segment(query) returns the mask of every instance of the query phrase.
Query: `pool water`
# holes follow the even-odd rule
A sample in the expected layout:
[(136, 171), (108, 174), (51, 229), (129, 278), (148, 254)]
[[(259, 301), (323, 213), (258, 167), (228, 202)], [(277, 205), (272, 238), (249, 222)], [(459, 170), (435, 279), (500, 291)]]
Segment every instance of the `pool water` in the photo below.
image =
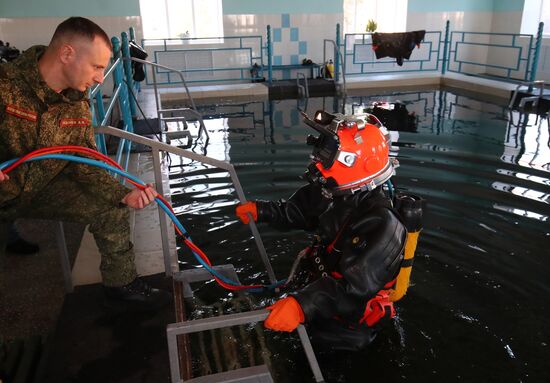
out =
[[(301, 122), (299, 108), (311, 114), (320, 109), (358, 113), (376, 100), (404, 102), (410, 112), (415, 112), (417, 127), (406, 131), (392, 131), (393, 153), (401, 163), (393, 180), (395, 186), (425, 197), (428, 204), (415, 260), (409, 292), (397, 305), (397, 317), (365, 351), (357, 353), (331, 353), (316, 349), (325, 379), (338, 382), (393, 381), (537, 382), (550, 381), (550, 274), (550, 157), (548, 121), (509, 113), (506, 107), (448, 91), (435, 90), (373, 96), (298, 100), (242, 102), (202, 107), (211, 139), (205, 151), (212, 157), (229, 161), (234, 165), (248, 200), (286, 198), (305, 182), (300, 178), (308, 164), (311, 148), (305, 145), (306, 136), (314, 132)], [(234, 263), (242, 283), (268, 283), (267, 277), (248, 227), (240, 223), (234, 215), (236, 196), (227, 173), (200, 164), (173, 158), (171, 170), (171, 184), (174, 206), (187, 230), (215, 264)], [(313, 234), (294, 231), (282, 233), (260, 224), (260, 231), (277, 277), (282, 279), (287, 276), (295, 255), (309, 243)], [(270, 333), (275, 374), (279, 381), (312, 381), (311, 374), (296, 337)], [(234, 296), (211, 283), (195, 287), (197, 296), (206, 301), (225, 302)], [(183, 267), (197, 262), (183, 250), (181, 258)], [(264, 295), (255, 299), (257, 306), (270, 302), (272, 296)]]

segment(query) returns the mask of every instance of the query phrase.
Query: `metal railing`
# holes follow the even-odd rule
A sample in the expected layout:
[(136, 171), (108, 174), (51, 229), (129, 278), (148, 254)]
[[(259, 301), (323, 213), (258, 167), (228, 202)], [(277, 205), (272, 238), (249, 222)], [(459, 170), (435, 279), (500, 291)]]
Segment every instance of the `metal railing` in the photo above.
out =
[[(544, 81), (540, 80), (539, 81), (529, 82), (523, 82), (518, 84), (509, 103), (508, 107), (511, 115), (514, 108), (521, 112), (525, 111), (526, 107), (530, 104), (530, 109), (536, 112), (540, 101), (544, 98)], [(536, 87), (538, 85), (538, 94), (522, 97), (516, 106), (516, 101), (519, 95), (521, 88), (526, 87), (525, 92), (532, 94)]]
[[(235, 170), (232, 164), (176, 147), (122, 130), (107, 126), (96, 127), (97, 134), (108, 134), (130, 142), (140, 144), (150, 148), (153, 161), (153, 169), (157, 191), (162, 195), (166, 194), (163, 189), (160, 152), (162, 151), (206, 164), (224, 170), (228, 172), (235, 189), (238, 199), (243, 203), (247, 201)], [(271, 283), (276, 283), (276, 278), (274, 272), (267, 256), (266, 251), (255, 222), (251, 219), (250, 226), (262, 260), (265, 266)], [(172, 264), (172, 257), (169, 251), (166, 221), (162, 216), (164, 213), (159, 209), (161, 228), (161, 235), (163, 247), (163, 252), (167, 274), (171, 276)]]
[[(535, 81), (542, 39), (543, 23), (539, 24), (537, 35), (459, 31), (450, 31), (450, 24), (447, 20), (444, 31), (427, 31), (424, 40), (418, 49), (414, 49), (411, 59), (404, 61), (403, 66), (398, 66), (392, 58), (377, 60), (372, 49), (372, 33), (348, 33), (341, 37), (340, 24), (336, 24), (336, 32), (334, 62), (336, 83), (340, 75), (357, 76), (370, 74), (441, 71), (442, 75), (447, 71), (482, 77), (506, 80)], [(197, 83), (240, 81), (266, 81), (271, 84), (273, 79), (273, 69), (283, 70), (288, 66), (288, 70), (307, 69), (307, 66), (273, 64), (273, 45), (271, 35), (271, 26), (268, 25), (264, 47), (262, 36), (240, 36), (201, 38), (163, 39), (143, 39), (142, 44), (150, 49), (154, 47), (154, 41), (159, 42), (153, 52), (155, 63), (174, 68), (185, 75), (188, 83)], [(146, 72), (148, 85), (152, 74), (159, 76), (157, 84), (177, 84), (182, 82), (173, 73), (163, 71), (160, 66)], [(326, 48), (324, 45), (324, 56), (322, 66), (326, 61)], [(213, 46), (211, 41), (217, 41), (219, 46)], [(266, 71), (267, 79), (263, 76)]]
[[(182, 121), (186, 121), (188, 118), (186, 114), (199, 122), (199, 139), (203, 134), (206, 138), (205, 144), (207, 144), (209, 139), (208, 133), (206, 129), (202, 115), (197, 109), (196, 105), (192, 97), (186, 82), (182, 73), (176, 69), (172, 68), (152, 62), (132, 57), (127, 60), (135, 61), (155, 68), (162, 68), (165, 72), (180, 75), (180, 82), (184, 87), (186, 95), (191, 107), (163, 109), (162, 104), (161, 97), (155, 72), (153, 69), (153, 86), (158, 117), (159, 131), (163, 131), (163, 123)], [(181, 116), (173, 116), (176, 114), (181, 114)]]
[[(193, 120), (199, 123), (198, 139), (205, 137), (204, 144), (208, 144), (209, 137), (201, 114), (197, 111), (196, 106), (182, 73), (175, 69), (149, 61), (131, 57), (128, 46), (129, 41), (127, 34), (122, 32), (122, 45), (118, 38), (112, 37), (113, 51), (113, 61), (104, 74), (105, 82), (102, 84), (98, 84), (90, 89), (89, 96), (91, 106), (92, 122), (94, 126), (105, 126), (112, 117), (115, 106), (118, 106), (122, 130), (133, 133), (133, 119), (137, 113), (137, 97), (134, 92), (137, 88), (132, 78), (131, 62), (137, 62), (155, 69), (161, 69), (166, 73), (172, 73), (180, 77), (180, 82), (183, 86), (190, 104), (192, 108), (163, 109), (156, 77), (153, 69), (153, 84), (158, 118), (159, 132), (163, 132), (164, 124), (171, 122)], [(128, 168), (131, 147), (131, 143), (123, 137), (118, 144), (115, 159), (124, 169)], [(100, 152), (107, 154), (107, 147), (103, 136), (96, 133), (96, 141)], [(106, 103), (104, 95), (104, 84), (113, 81), (113, 91)]]
[[(323, 63), (327, 62), (326, 55), (327, 57), (326, 50), (327, 43), (329, 43), (333, 46), (335, 69), (335, 81), (338, 82), (339, 80), (339, 73), (338, 73), (340, 66), (345, 69), (345, 61), (342, 54), (338, 48), (338, 42), (333, 40), (328, 39), (324, 39), (323, 44)], [(343, 95), (347, 94), (346, 83), (346, 75), (345, 71), (342, 71)]]
[[(167, 336), (169, 348), (172, 383), (183, 383), (184, 381), (180, 378), (179, 361), (177, 357), (177, 336), (203, 331), (246, 324), (263, 321), (267, 318), (269, 312), (267, 309), (259, 310), (195, 320), (187, 321), (168, 325), (167, 330)], [(299, 325), (297, 331), (311, 368), (316, 382), (324, 382), (324, 379), (312, 347), (306, 330), (303, 325)], [(212, 382), (263, 381), (261, 380), (237, 380), (248, 377), (261, 375), (264, 370), (252, 371), (244, 369), (232, 371), (230, 376), (226, 373), (223, 381), (216, 378), (207, 381)]]
[(449, 42), (449, 50), (448, 71), (453, 72), (483, 77), (497, 77), (507, 80), (516, 80), (527, 81), (531, 78), (532, 64), (535, 49), (535, 36), (526, 34), (498, 33), (451, 31)]
[[(104, 74), (105, 84), (113, 81), (113, 89), (112, 93), (107, 101), (104, 97), (104, 84), (98, 84), (91, 88), (89, 92), (89, 96), (91, 108), (92, 122), (94, 126), (106, 125), (111, 118), (116, 105), (121, 113), (119, 117), (122, 124), (122, 130), (128, 132), (133, 132), (133, 125), (128, 86), (125, 80), (123, 52), (118, 38), (114, 37), (111, 39), (113, 46), (113, 58), (111, 64)], [(125, 169), (128, 168), (131, 145), (129, 141), (121, 139), (118, 144), (115, 160)], [(96, 133), (96, 142), (100, 152), (107, 154), (107, 149), (104, 137)]]
[[(155, 63), (160, 65), (155, 67), (152, 71), (158, 78), (158, 84), (179, 84), (181, 77), (174, 77), (173, 72), (162, 70), (163, 66), (168, 66), (173, 68), (184, 75), (187, 83), (199, 83), (235, 81), (248, 81), (261, 80), (264, 63), (264, 49), (262, 36), (230, 36), (226, 37), (184, 38), (142, 39), (142, 46), (151, 51)], [(150, 85), (151, 71), (146, 71), (146, 84)], [(255, 63), (259, 66), (257, 72), (251, 71)]]
[(340, 74), (352, 76), (387, 73), (441, 71), (442, 75), (449, 71), (474, 76), (506, 81), (535, 81), (542, 40), (543, 23), (540, 23), (536, 36), (526, 34), (450, 31), (450, 24), (447, 20), (444, 34), (440, 31), (427, 31), (424, 39), (419, 48), (414, 50), (410, 60), (405, 60), (402, 67), (397, 66), (392, 58), (376, 60), (372, 45), (372, 33), (353, 33), (344, 35), (344, 41), (340, 44), (340, 24), (336, 29), (336, 44), (340, 53), (345, 58), (341, 69), (339, 61), (335, 61), (335, 77), (337, 81)]
[(442, 48), (445, 42), (440, 31), (427, 31), (424, 39), (419, 48), (415, 48), (410, 59), (404, 61), (402, 66), (397, 65), (394, 58), (390, 58), (376, 59), (375, 53), (372, 47), (372, 33), (359, 33), (345, 34), (343, 43), (339, 45), (344, 57), (343, 63), (344, 73), (349, 76), (370, 74), (387, 73), (419, 72), (438, 71), (443, 57)]

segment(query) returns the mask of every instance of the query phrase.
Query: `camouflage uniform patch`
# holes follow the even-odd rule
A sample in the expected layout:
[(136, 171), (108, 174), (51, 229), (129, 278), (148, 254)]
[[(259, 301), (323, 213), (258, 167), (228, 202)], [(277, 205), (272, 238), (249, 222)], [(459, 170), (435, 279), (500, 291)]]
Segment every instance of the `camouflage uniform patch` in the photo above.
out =
[[(19, 166), (10, 173), (10, 179), (0, 183), (0, 221), (9, 221), (19, 217), (52, 219), (88, 223), (102, 255), (101, 270), (105, 286), (119, 286), (131, 282), (136, 276), (128, 219), (128, 208), (119, 202), (129, 191), (103, 169), (61, 160), (42, 160)], [(37, 65), (38, 59), (45, 50), (44, 46), (36, 46), (29, 49), (15, 61), (0, 65), (0, 162), (22, 156), (33, 150), (58, 145), (77, 145), (97, 150), (88, 101), (85, 93), (72, 90), (57, 93), (50, 89), (40, 76)]]

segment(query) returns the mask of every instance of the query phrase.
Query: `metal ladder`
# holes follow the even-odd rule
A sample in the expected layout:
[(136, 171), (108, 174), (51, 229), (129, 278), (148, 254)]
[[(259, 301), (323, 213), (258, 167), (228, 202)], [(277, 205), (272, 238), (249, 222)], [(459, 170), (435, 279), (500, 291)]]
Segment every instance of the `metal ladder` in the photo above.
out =
[[(188, 144), (185, 148), (191, 147), (193, 139), (198, 140), (203, 139), (204, 146), (208, 145), (209, 136), (204, 123), (202, 115), (197, 109), (183, 75), (181, 72), (173, 68), (149, 61), (132, 57), (124, 59), (152, 66), (153, 85), (159, 125), (159, 130), (166, 132), (165, 137), (169, 140), (170, 138), (175, 139), (188, 138)], [(163, 109), (159, 94), (156, 72), (157, 67), (171, 73), (176, 73), (180, 78), (191, 106), (191, 107)], [(199, 125), (199, 131), (197, 136), (192, 136), (188, 129), (188, 121), (198, 121)], [(168, 123), (181, 122), (184, 130), (168, 132)]]
[[(309, 87), (307, 77), (302, 73), (298, 72), (297, 75), (296, 81), (298, 90), (299, 97), (302, 98), (309, 98)], [(300, 80), (302, 77), (304, 81), (304, 85), (300, 85)]]
[[(170, 367), (172, 383), (214, 383), (231, 382), (250, 383), (254, 382), (263, 383), (273, 383), (270, 372), (265, 364), (237, 369), (185, 380), (181, 380), (180, 359), (178, 341), (178, 336), (184, 336), (193, 333), (264, 321), (270, 313), (267, 309), (244, 312), (224, 315), (169, 324), (167, 328), (167, 339), (168, 343)], [(210, 273), (203, 269), (190, 269), (173, 274), (173, 279), (183, 284), (183, 298), (189, 298), (193, 296), (189, 283), (212, 280)], [(325, 382), (306, 330), (303, 325), (299, 325), (297, 329), (300, 340), (316, 382)], [(238, 282), (237, 274), (233, 265), (228, 264), (215, 267), (217, 272)]]
[(539, 85), (539, 91), (538, 95), (534, 95), (526, 97), (521, 98), (517, 106), (517, 110), (522, 113), (526, 111), (526, 107), (530, 104), (531, 106), (531, 110), (536, 112), (538, 108), (539, 101), (543, 98), (544, 94), (544, 80), (538, 80), (531, 82), (523, 82), (517, 85), (512, 97), (508, 106), (510, 110), (513, 110), (521, 87), (523, 86), (527, 86), (527, 92), (531, 93), (535, 87), (535, 86)]
[[(180, 348), (178, 342), (178, 336), (185, 336), (191, 333), (262, 321), (268, 316), (268, 310), (259, 310), (195, 320), (185, 321), (183, 312), (176, 305), (177, 323), (167, 324), (167, 334), (170, 366), (172, 383), (182, 383), (180, 364)], [(139, 144), (150, 147), (153, 160), (153, 169), (155, 176), (155, 181), (159, 194), (164, 195), (161, 172), (161, 152), (166, 152), (213, 166), (228, 172), (232, 182), (239, 201), (245, 202), (246, 198), (235, 170), (232, 164), (161, 142), (108, 126), (96, 127), (97, 133), (110, 135)], [(174, 279), (174, 293), (176, 303), (182, 302), (182, 298), (192, 296), (190, 283), (212, 280), (212, 275), (202, 268), (180, 271), (177, 261), (177, 255), (170, 252), (167, 233), (168, 223), (163, 211), (158, 207), (160, 218), (160, 226), (166, 274)], [(270, 374), (265, 365), (261, 365), (204, 376), (185, 381), (195, 383), (232, 382), (248, 383), (257, 382), (268, 383), (273, 381)], [(297, 330), (316, 382), (325, 382), (306, 330), (304, 326), (300, 325)], [(249, 225), (268, 276), (271, 283), (276, 283), (276, 278), (254, 220), (250, 220)], [(238, 282), (237, 274), (232, 264), (213, 267), (217, 271)], [(183, 287), (182, 292), (176, 287), (177, 283)]]

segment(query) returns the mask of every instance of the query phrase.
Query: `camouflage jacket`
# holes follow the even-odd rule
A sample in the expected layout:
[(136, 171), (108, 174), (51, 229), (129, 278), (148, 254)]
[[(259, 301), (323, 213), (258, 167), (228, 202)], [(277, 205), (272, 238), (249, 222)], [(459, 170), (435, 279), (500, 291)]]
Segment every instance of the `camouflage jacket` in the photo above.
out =
[[(85, 93), (70, 89), (57, 93), (50, 89), (40, 76), (38, 69), (38, 60), (45, 50), (44, 46), (36, 46), (29, 49), (15, 61), (0, 65), (0, 163), (26, 154), (31, 151), (41, 148), (60, 145), (76, 145), (96, 149), (89, 104)], [(110, 203), (118, 203), (129, 191), (103, 169), (77, 163), (54, 159), (48, 159), (20, 165), (9, 174), (11, 180), (0, 182), (0, 207), (15, 206), (20, 203), (28, 204), (33, 197), (42, 191), (61, 174), (74, 180), (76, 185)]]

